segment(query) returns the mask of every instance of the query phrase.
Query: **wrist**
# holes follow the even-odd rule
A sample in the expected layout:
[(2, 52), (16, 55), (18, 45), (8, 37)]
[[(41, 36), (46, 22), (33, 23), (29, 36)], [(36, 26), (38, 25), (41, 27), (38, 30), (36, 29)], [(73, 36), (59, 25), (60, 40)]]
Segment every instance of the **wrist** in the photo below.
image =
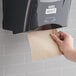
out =
[(76, 63), (76, 50), (73, 48), (72, 48), (68, 50), (64, 53), (64, 55), (68, 60), (75, 61)]

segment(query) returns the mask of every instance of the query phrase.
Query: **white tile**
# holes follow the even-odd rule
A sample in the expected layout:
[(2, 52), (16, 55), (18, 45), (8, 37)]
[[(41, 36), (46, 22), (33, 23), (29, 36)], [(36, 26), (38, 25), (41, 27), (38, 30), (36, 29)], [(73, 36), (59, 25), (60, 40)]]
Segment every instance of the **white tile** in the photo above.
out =
[(27, 73), (27, 76), (61, 76), (61, 69), (57, 69), (53, 68), (55, 69), (42, 70), (33, 72)]
[[(16, 42), (13, 44), (11, 43), (13, 42), (9, 43), (10, 44), (5, 46), (7, 47), (4, 48), (6, 48), (5, 53), (5, 55), (11, 55), (20, 54), (24, 54), (26, 49), (27, 48), (25, 48), (22, 46), (16, 45), (17, 43)], [(16, 43), (16, 44), (15, 44), (15, 43)]]
[[(0, 54), (5, 54), (5, 51), (6, 51), (6, 46), (8, 45), (11, 37), (11, 35), (9, 31), (8, 32), (6, 32), (4, 30), (0, 29)], [(8, 41), (9, 40), (9, 41)], [(8, 42), (7, 42), (8, 41)]]
[(0, 67), (0, 76), (3, 76), (3, 67)]
[(47, 76), (44, 70), (40, 71), (37, 71), (29, 73), (27, 73), (27, 76)]
[(63, 68), (62, 72), (62, 76), (76, 76), (76, 67), (69, 67), (71, 68), (67, 67), (69, 68)]
[(9, 37), (9, 38), (6, 39), (6, 44), (5, 42), (6, 46), (6, 49), (5, 54), (7, 55), (8, 54), (12, 54), (21, 53), (30, 52), (30, 48), (29, 43), (27, 39), (27, 37), (25, 33), (21, 34), (15, 35)]
[(52, 68), (50, 69), (55, 68), (60, 68), (61, 67), (60, 58), (62, 56), (56, 56), (58, 57), (51, 58), (44, 60), (45, 62), (44, 61), (45, 67), (45, 69)]
[(4, 56), (0, 56), (0, 67), (3, 67), (4, 65)]
[(5, 46), (1, 45), (0, 46), (0, 56), (4, 56), (5, 54)]
[(19, 73), (11, 74), (9, 73), (4, 76), (26, 76), (26, 74), (24, 73)]
[(26, 66), (27, 72), (31, 72), (43, 70), (45, 69), (45, 66), (43, 61), (39, 61), (35, 62), (32, 61), (32, 62), (26, 64)]
[(31, 52), (26, 52), (25, 55), (25, 62), (28, 64), (32, 62), (32, 56)]
[(46, 76), (61, 76), (61, 68), (55, 68), (55, 66), (52, 70), (51, 68), (46, 71), (45, 69)]
[(26, 33), (19, 33), (21, 34), (14, 35), (14, 42), (17, 42), (18, 45), (22, 45), (20, 46), (25, 48), (22, 49), (27, 49), (24, 51), (29, 52), (30, 52), (30, 47), (27, 35)]
[(24, 54), (12, 55), (6, 55), (4, 59), (4, 62), (5, 66), (10, 65), (14, 65), (21, 64), (25, 64), (25, 52)]
[(25, 64), (23, 65), (19, 65), (7, 66), (5, 68), (5, 76), (26, 76)]

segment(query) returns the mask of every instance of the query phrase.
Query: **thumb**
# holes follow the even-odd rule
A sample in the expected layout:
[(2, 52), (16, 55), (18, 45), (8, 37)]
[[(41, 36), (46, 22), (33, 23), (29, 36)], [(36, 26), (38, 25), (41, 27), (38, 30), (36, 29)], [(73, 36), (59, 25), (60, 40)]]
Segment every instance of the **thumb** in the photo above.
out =
[(52, 39), (56, 42), (58, 46), (60, 46), (62, 42), (55, 34), (50, 34)]

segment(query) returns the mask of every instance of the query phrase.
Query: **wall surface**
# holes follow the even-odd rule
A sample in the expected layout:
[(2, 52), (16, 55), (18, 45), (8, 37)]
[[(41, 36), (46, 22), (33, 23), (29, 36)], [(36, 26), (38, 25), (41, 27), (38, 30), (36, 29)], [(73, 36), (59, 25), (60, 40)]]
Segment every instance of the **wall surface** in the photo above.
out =
[[(29, 48), (27, 48), (29, 47), (25, 48), (26, 42), (25, 44), (26, 40), (24, 39), (24, 35), (20, 34), (22, 35), (12, 35), (12, 32), (10, 31), (5, 31), (0, 28), (0, 76), (76, 76), (76, 63), (69, 61), (68, 60), (63, 57), (65, 56), (60, 56), (53, 58), (41, 61), (33, 62), (31, 60), (31, 52), (29, 52)], [(68, 25), (70, 26), (60, 29), (62, 30), (69, 33), (70, 34), (74, 37), (74, 44), (76, 48), (76, 24), (75, 25), (76, 21), (76, 0), (72, 0), (72, 4), (70, 14)], [(2, 27), (2, 8), (1, 10), (2, 6), (2, 2), (1, 4), (2, 1), (0, 0), (0, 27)]]

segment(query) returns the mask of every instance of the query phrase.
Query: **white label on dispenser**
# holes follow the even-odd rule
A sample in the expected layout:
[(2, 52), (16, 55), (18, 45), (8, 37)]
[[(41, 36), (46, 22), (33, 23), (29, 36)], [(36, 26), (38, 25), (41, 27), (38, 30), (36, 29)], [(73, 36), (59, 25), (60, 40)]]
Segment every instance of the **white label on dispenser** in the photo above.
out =
[(56, 2), (61, 0), (40, 0), (40, 2)]
[(45, 14), (56, 14), (57, 10), (57, 7), (56, 9), (54, 5), (51, 6), (48, 6), (47, 10), (46, 8)]

